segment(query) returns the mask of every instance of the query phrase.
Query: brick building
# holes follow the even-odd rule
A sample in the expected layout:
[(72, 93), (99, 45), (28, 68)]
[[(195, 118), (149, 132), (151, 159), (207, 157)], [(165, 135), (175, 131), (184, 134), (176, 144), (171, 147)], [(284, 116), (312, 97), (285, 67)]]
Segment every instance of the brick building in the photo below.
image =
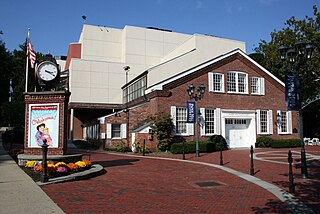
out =
[[(197, 87), (202, 83), (205, 87), (204, 98), (198, 101), (198, 106), (200, 113), (199, 137), (201, 141), (214, 134), (219, 134), (225, 137), (230, 148), (248, 147), (254, 144), (258, 136), (269, 136), (275, 138), (299, 138), (298, 129), (297, 112), (291, 111), (286, 111), (285, 96), (285, 84), (245, 54), (245, 44), (242, 42), (204, 35), (194, 35), (180, 34), (165, 30), (150, 28), (141, 28), (126, 26), (123, 30), (84, 25), (82, 33), (78, 44), (72, 44), (69, 50), (75, 47), (75, 53), (68, 55), (66, 70), (70, 72), (69, 82), (71, 94), (69, 105), (71, 115), (72, 133), (78, 138), (100, 139), (104, 147), (112, 146), (121, 141), (127, 143), (132, 147), (138, 142), (147, 140), (149, 148), (155, 148), (156, 140), (150, 142), (148, 135), (151, 124), (147, 121), (148, 117), (162, 111), (171, 114), (175, 127), (174, 134), (188, 141), (195, 140), (196, 126), (192, 123), (186, 123), (186, 102), (191, 101), (187, 91), (188, 86), (192, 84)], [(82, 130), (82, 136), (78, 135)]]

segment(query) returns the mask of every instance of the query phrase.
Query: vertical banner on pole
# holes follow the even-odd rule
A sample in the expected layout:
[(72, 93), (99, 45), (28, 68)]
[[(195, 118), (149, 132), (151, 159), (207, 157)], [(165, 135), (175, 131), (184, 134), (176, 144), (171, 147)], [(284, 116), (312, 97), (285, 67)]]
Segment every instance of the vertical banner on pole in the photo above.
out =
[(286, 72), (285, 79), (285, 86), (286, 102), (287, 110), (298, 110), (300, 109), (299, 90), (299, 79), (298, 72)]
[(196, 111), (195, 106), (195, 102), (187, 102), (187, 123), (195, 123)]

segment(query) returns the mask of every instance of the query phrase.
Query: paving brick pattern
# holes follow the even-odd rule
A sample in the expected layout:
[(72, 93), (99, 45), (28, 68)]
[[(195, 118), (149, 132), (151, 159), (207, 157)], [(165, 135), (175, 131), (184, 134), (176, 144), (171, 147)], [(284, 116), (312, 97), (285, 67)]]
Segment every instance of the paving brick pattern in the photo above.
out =
[[(140, 157), (121, 156), (104, 153), (92, 153), (91, 160), (104, 166), (107, 174), (87, 180), (56, 184), (48, 185), (41, 187), (66, 213), (291, 213), (279, 199), (269, 192), (252, 183), (219, 169), (207, 166), (174, 161), (147, 159)], [(232, 150), (224, 153), (225, 166), (248, 173), (249, 169), (249, 152), (244, 150)], [(281, 182), (285, 185), (286, 178), (285, 173), (286, 165), (276, 166), (271, 163), (256, 163), (256, 176)], [(218, 153), (213, 154), (204, 154), (196, 159), (193, 154), (187, 155), (187, 159), (219, 164)], [(220, 185), (207, 187), (199, 187), (198, 182), (214, 182)], [(175, 159), (182, 156), (174, 155)], [(274, 169), (278, 167), (282, 169)]]

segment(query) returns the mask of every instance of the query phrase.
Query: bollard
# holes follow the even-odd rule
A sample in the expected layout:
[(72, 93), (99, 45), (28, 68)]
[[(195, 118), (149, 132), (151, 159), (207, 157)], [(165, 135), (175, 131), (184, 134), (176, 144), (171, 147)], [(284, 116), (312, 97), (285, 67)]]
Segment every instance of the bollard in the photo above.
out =
[(42, 174), (40, 180), (42, 182), (46, 182), (48, 181), (47, 170), (47, 155), (48, 145), (46, 144), (46, 140), (44, 140), (42, 146), (41, 144), (42, 148)]
[(143, 156), (145, 156), (145, 139), (143, 142)]
[(185, 160), (185, 143), (183, 140), (182, 145), (182, 150), (183, 154), (182, 159)]
[(222, 166), (223, 165), (223, 161), (222, 148), (222, 143), (220, 143), (220, 165)]
[(295, 189), (294, 180), (292, 169), (292, 160), (293, 162), (291, 150), (289, 150), (288, 154), (289, 170), (289, 192), (294, 194), (295, 193)]
[(305, 147), (301, 148), (301, 174), (302, 178), (307, 178), (308, 176), (307, 165), (306, 161), (306, 157), (305, 148), (303, 148)]
[(254, 150), (253, 152), (253, 148), (252, 144), (250, 148), (251, 160), (250, 171), (250, 175), (254, 176), (252, 175), (254, 175), (254, 165), (253, 158), (253, 154)]

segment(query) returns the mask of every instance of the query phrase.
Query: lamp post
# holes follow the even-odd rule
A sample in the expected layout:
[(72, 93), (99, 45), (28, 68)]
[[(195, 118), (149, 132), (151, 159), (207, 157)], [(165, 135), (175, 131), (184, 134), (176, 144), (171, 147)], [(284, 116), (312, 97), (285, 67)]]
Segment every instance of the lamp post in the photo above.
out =
[[(300, 63), (307, 59), (307, 60), (311, 59), (312, 55), (313, 48), (310, 42), (299, 41), (295, 44), (295, 48), (288, 48), (282, 44), (279, 48), (278, 50), (279, 52), (280, 58), (285, 66), (286, 66), (286, 61), (289, 61), (290, 64), (293, 72), (298, 72), (300, 67)], [(306, 160), (305, 148), (303, 138), (303, 125), (302, 116), (301, 101), (299, 97), (298, 102), (298, 123), (300, 135), (301, 147), (301, 177), (303, 178), (307, 178), (308, 174)], [(281, 121), (281, 115), (279, 115), (279, 119), (277, 115), (277, 120)]]
[(195, 114), (196, 122), (195, 120), (196, 128), (196, 157), (199, 157), (199, 139), (198, 132), (199, 134), (198, 125), (198, 100), (201, 100), (203, 97), (204, 91), (205, 93), (205, 88), (204, 84), (201, 83), (198, 87), (197, 91), (196, 93), (195, 88), (193, 84), (189, 85), (187, 90), (188, 94), (189, 95), (191, 100), (194, 99), (195, 101), (195, 109), (196, 109)]
[(126, 96), (125, 103), (126, 101), (125, 108), (125, 109), (127, 121), (126, 131), (127, 145), (129, 148), (129, 121), (130, 123), (129, 118), (130, 114), (129, 116), (128, 101), (128, 92), (129, 92), (127, 84), (128, 84), (128, 74), (130, 70), (130, 66), (126, 66), (124, 67), (123, 68), (126, 73), (126, 86), (125, 90)]

